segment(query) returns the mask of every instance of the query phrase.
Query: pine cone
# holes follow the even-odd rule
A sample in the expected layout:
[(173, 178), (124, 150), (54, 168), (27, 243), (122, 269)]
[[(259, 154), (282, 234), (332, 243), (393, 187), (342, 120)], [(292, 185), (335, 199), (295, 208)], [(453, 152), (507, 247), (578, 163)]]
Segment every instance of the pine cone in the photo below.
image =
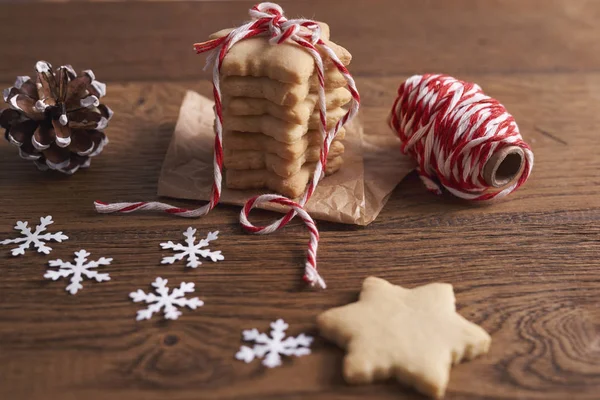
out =
[(53, 169), (71, 175), (80, 168), (89, 167), (91, 158), (99, 154), (108, 141), (103, 131), (114, 113), (106, 105), (100, 104), (99, 99), (106, 94), (106, 85), (95, 80), (92, 70), (86, 70), (78, 77), (71, 65), (61, 66), (55, 73), (50, 64), (44, 61), (38, 61), (35, 67), (37, 74), (37, 83), (27, 76), (18, 76), (13, 87), (3, 90), (4, 101), (11, 107), (0, 111), (0, 126), (6, 130), (5, 137), (11, 143), (19, 147), (20, 156), (24, 159), (33, 160), (36, 166), (41, 170)]

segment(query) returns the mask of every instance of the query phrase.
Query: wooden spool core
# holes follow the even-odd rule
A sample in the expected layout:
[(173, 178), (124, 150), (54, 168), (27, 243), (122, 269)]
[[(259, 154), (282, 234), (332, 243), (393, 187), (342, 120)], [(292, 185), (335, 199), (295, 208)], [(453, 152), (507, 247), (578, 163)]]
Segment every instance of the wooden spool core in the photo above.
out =
[(484, 167), (483, 175), (484, 179), (488, 185), (495, 188), (499, 188), (505, 186), (516, 178), (520, 173), (524, 163), (524, 152), (520, 147), (514, 146), (507, 146), (492, 155)]

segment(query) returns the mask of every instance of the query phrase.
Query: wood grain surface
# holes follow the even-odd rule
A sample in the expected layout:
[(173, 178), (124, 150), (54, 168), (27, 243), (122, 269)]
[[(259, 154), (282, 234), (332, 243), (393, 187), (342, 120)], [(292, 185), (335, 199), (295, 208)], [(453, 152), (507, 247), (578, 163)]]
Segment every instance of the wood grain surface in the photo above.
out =
[[(600, 399), (600, 24), (600, 2), (572, 0), (446, 1), (376, 0), (372, 1), (283, 1), (287, 15), (302, 15), (328, 21), (334, 39), (354, 53), (351, 67), (363, 98), (362, 116), (367, 130), (386, 130), (385, 119), (399, 83), (412, 73), (443, 72), (477, 82), (512, 111), (537, 159), (530, 182), (506, 200), (490, 204), (471, 204), (446, 195), (438, 197), (428, 193), (413, 173), (397, 187), (379, 218), (366, 228), (320, 222), (319, 264), (330, 288), (324, 291), (307, 290), (300, 281), (308, 234), (297, 221), (274, 235), (260, 237), (244, 234), (238, 224), (239, 207), (220, 206), (204, 218), (192, 221), (156, 215), (100, 216), (93, 211), (92, 200), (155, 200), (157, 178), (186, 89), (210, 95), (210, 86), (201, 70), (205, 58), (192, 54), (191, 45), (213, 31), (244, 21), (250, 2), (13, 4), (0, 7), (0, 83), (7, 88), (17, 75), (33, 74), (34, 61), (45, 59), (57, 65), (69, 62), (78, 69), (93, 68), (98, 79), (109, 83), (106, 101), (116, 112), (107, 132), (112, 142), (90, 168), (71, 177), (39, 172), (6, 143), (0, 144), (0, 238), (13, 237), (12, 227), (17, 220), (37, 220), (44, 215), (54, 215), (54, 228), (69, 234), (70, 241), (55, 245), (50, 257), (31, 253), (13, 259), (4, 245), (0, 250), (0, 398), (8, 400), (133, 399), (417, 399), (422, 397), (392, 381), (354, 388), (344, 384), (341, 371), (343, 351), (317, 337), (311, 356), (286, 360), (281, 368), (266, 370), (257, 362), (248, 365), (234, 360), (243, 329), (267, 330), (269, 322), (280, 317), (290, 323), (290, 335), (304, 332), (318, 336), (314, 320), (320, 311), (356, 300), (362, 279), (372, 274), (409, 287), (439, 281), (454, 284), (460, 314), (484, 327), (493, 337), (489, 355), (453, 368), (447, 399)], [(185, 310), (180, 320), (135, 322), (136, 305), (128, 300), (128, 292), (148, 288), (156, 276), (197, 283), (197, 294), (207, 305), (195, 311)], [(84, 283), (85, 288), (74, 297), (64, 291), (66, 283), (43, 280), (48, 259), (67, 258), (82, 247), (96, 256), (114, 257), (110, 283)], [(201, 232), (220, 230), (216, 247), (224, 252), (225, 261), (186, 271), (182, 264), (161, 267), (159, 242), (177, 239), (190, 224)], [(254, 220), (268, 222), (275, 214), (256, 212)]]

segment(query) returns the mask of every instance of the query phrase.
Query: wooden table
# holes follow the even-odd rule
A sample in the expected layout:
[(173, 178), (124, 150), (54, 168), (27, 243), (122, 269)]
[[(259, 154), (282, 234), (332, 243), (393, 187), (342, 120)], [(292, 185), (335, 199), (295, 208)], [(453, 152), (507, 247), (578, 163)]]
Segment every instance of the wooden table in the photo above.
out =
[[(206, 74), (200, 72), (205, 58), (193, 54), (190, 44), (205, 39), (209, 33), (245, 20), (250, 2), (143, 3), (79, 3), (0, 6), (0, 83), (7, 88), (17, 75), (32, 74), (36, 60), (73, 64), (78, 69), (93, 68), (99, 80), (109, 83), (106, 101), (116, 113), (107, 131), (112, 142), (90, 168), (71, 177), (39, 172), (29, 163), (19, 159), (15, 147), (0, 144), (0, 238), (13, 237), (12, 227), (17, 220), (37, 221), (40, 216), (54, 215), (54, 228), (69, 234), (70, 241), (55, 245), (50, 257), (29, 252), (13, 259), (5, 246), (0, 254), (0, 399), (61, 399), (397, 399), (422, 397), (392, 382), (360, 387), (347, 387), (340, 373), (344, 352), (318, 337), (311, 356), (286, 360), (283, 367), (265, 371), (257, 361), (249, 365), (234, 360), (243, 328), (268, 329), (269, 322), (281, 317), (290, 323), (290, 334), (304, 332), (318, 336), (314, 317), (323, 310), (356, 300), (362, 280), (371, 274), (408, 287), (439, 281), (454, 284), (460, 314), (484, 327), (494, 338), (489, 355), (453, 368), (447, 399), (555, 399), (600, 397), (600, 58), (600, 2), (572, 0), (444, 1), (379, 0), (282, 2), (288, 15), (312, 16), (330, 23), (333, 39), (353, 52), (352, 70), (362, 94), (365, 129), (382, 130), (397, 86), (410, 74), (440, 71), (479, 83), (512, 112), (537, 158), (530, 182), (506, 200), (490, 205), (465, 203), (449, 195), (437, 197), (427, 192), (413, 173), (397, 187), (377, 221), (364, 228), (322, 222), (319, 262), (330, 287), (325, 291), (308, 291), (299, 281), (308, 235), (298, 221), (276, 234), (255, 238), (240, 231), (237, 207), (221, 206), (204, 218), (193, 221), (158, 215), (102, 216), (93, 212), (92, 201), (156, 199), (157, 178), (186, 89), (211, 94)], [(178, 321), (134, 321), (139, 306), (128, 300), (128, 292), (148, 287), (157, 275), (175, 282), (193, 281), (206, 306), (196, 311), (185, 310)], [(219, 229), (218, 246), (226, 256), (226, 261), (186, 271), (181, 264), (161, 267), (159, 242), (177, 239), (190, 224), (203, 232)], [(79, 248), (114, 259), (110, 283), (89, 283), (74, 297), (64, 291), (66, 283), (43, 280), (48, 259), (70, 259)], [(268, 222), (274, 214), (256, 213), (255, 220)]]

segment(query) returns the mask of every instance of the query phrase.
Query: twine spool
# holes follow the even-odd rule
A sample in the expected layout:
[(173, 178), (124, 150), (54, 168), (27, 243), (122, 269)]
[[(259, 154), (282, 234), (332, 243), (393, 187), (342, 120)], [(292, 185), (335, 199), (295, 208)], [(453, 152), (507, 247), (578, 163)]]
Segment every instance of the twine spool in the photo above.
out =
[(494, 153), (485, 164), (483, 171), (483, 176), (486, 183), (491, 187), (496, 188), (500, 188), (505, 186), (515, 179), (521, 172), (525, 161), (525, 154), (522, 148), (515, 146), (508, 146)]
[(399, 87), (388, 123), (401, 140), (401, 151), (417, 160), (417, 170), (425, 186), (434, 193), (440, 194), (443, 187), (458, 197), (471, 200), (485, 200), (504, 197), (517, 189), (529, 178), (533, 165), (533, 154), (528, 144), (523, 141), (515, 120), (498, 101), (484, 94), (479, 85), (461, 81), (446, 75), (414, 75)]

